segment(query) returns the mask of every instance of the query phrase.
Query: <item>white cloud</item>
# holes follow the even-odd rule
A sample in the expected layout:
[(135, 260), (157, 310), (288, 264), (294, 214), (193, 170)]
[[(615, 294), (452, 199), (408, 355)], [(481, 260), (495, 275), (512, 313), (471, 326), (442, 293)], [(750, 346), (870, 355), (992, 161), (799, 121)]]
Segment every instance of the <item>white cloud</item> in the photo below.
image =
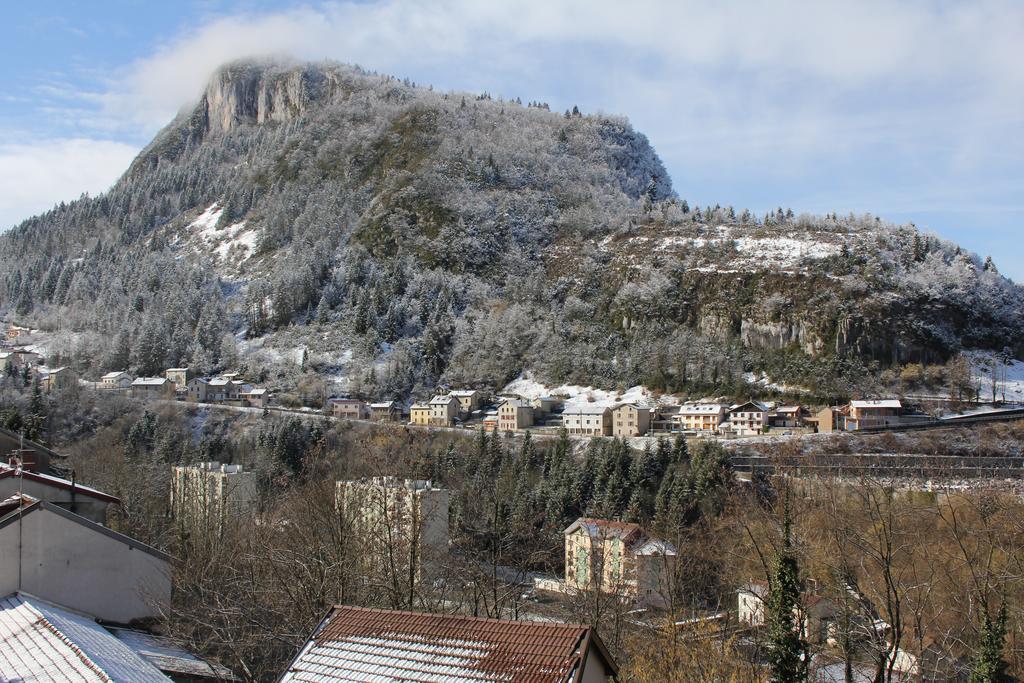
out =
[(25, 218), (49, 209), (59, 202), (76, 199), (84, 192), (95, 194), (106, 190), (125, 170), (138, 151), (136, 147), (116, 142), (85, 139), (59, 139), (42, 141), (0, 145), (0, 185), (4, 190), (0, 195), (0, 231), (16, 224)]

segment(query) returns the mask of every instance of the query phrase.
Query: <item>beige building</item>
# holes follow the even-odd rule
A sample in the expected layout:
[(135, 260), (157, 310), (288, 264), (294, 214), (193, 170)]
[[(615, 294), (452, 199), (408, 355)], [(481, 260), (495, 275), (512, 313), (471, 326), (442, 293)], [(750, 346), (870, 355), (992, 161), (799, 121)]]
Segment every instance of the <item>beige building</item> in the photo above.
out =
[(126, 372), (122, 371), (118, 371), (108, 373), (102, 376), (97, 388), (107, 390), (126, 390), (130, 388), (134, 378)]
[(506, 399), (500, 403), (497, 409), (497, 430), (502, 431), (518, 431), (533, 425), (534, 421), (534, 411), (531, 405), (519, 399)]
[(229, 516), (246, 513), (254, 509), (257, 501), (257, 490), (256, 473), (245, 471), (243, 465), (230, 465), (217, 462), (203, 462), (196, 465), (174, 467), (172, 472), (171, 491), (171, 510), (175, 518), (182, 524), (204, 528), (218, 528)]
[(75, 382), (75, 378), (74, 374), (69, 368), (63, 367), (48, 369), (39, 369), (39, 375), (40, 389), (45, 392), (51, 392), (72, 386)]
[(49, 502), (25, 497), (0, 506), (0, 595), (23, 592), (106, 621), (126, 624), (136, 620), (159, 618), (171, 605), (171, 558), (162, 552)]
[(771, 427), (780, 428), (800, 428), (805, 426), (809, 416), (807, 409), (800, 405), (788, 405), (778, 407), (773, 414), (769, 414), (769, 423)]
[(398, 572), (398, 576), (408, 576), (411, 570), (418, 579), (423, 572), (440, 566), (448, 556), (449, 533), (448, 524), (450, 494), (448, 490), (435, 488), (430, 480), (410, 480), (391, 477), (377, 477), (370, 479), (336, 482), (336, 505), (349, 521), (358, 538), (364, 559), (372, 566), (377, 566), (387, 558), (400, 557), (404, 570)]
[(676, 549), (669, 544), (649, 537), (638, 524), (587, 518), (580, 518), (565, 530), (565, 585), (568, 590), (597, 590), (629, 598), (641, 606), (664, 607), (669, 604), (671, 584), (677, 555)]
[(164, 377), (141, 377), (134, 380), (130, 386), (130, 390), (132, 398), (149, 399), (173, 399), (175, 392), (175, 385)]
[(452, 395), (435, 395), (428, 404), (430, 409), (429, 424), (433, 426), (452, 426), (460, 414), (461, 406), (459, 399)]
[(230, 376), (224, 375), (208, 379), (207, 386), (206, 401), (211, 402), (225, 402), (238, 400), (238, 393), (243, 387), (243, 383), (235, 379), (233, 374)]
[(854, 400), (849, 404), (846, 425), (846, 430), (856, 430), (877, 427), (883, 427), (900, 423), (900, 417), (903, 411), (902, 401), (895, 399), (883, 399), (881, 400)]
[(678, 430), (711, 433), (717, 432), (719, 426), (725, 418), (727, 407), (716, 403), (687, 403), (682, 406), (675, 417)]
[(720, 424), (719, 430), (737, 436), (750, 436), (763, 434), (768, 421), (768, 408), (761, 403), (752, 401), (730, 407), (726, 421)]
[(242, 390), (238, 392), (238, 400), (243, 406), (247, 407), (266, 408), (269, 402), (269, 395), (266, 389), (247, 386)]
[(165, 378), (174, 383), (176, 393), (183, 393), (187, 392), (188, 382), (195, 376), (193, 372), (190, 368), (170, 368), (165, 371)]
[(357, 399), (343, 398), (333, 398), (329, 400), (331, 415), (340, 419), (359, 420), (364, 420), (369, 418), (370, 412), (368, 404), (363, 401)]
[(108, 506), (121, 504), (118, 498), (89, 487), (79, 484), (75, 481), (13, 467), (5, 464), (0, 464), (0, 502), (21, 494), (58, 506), (99, 524), (106, 524)]
[(413, 403), (410, 408), (410, 423), (414, 425), (425, 426), (430, 425), (431, 407), (429, 404), (421, 403)]
[(627, 437), (642, 436), (650, 430), (652, 410), (648, 407), (631, 404), (620, 404), (611, 409), (612, 435), (616, 437)]
[(462, 417), (468, 417), (473, 411), (478, 410), (482, 407), (485, 397), (482, 391), (476, 390), (452, 390), (449, 395), (454, 397), (458, 400), (460, 405), (459, 410)]
[[(830, 631), (841, 612), (840, 607), (832, 600), (807, 592), (801, 594), (800, 603), (794, 610), (796, 621), (802, 625), (804, 637), (811, 643), (819, 644), (826, 642), (830, 635)], [(751, 583), (737, 591), (737, 617), (739, 622), (753, 626), (763, 626), (765, 622), (765, 602), (770, 588), (766, 581), (758, 580)]]
[(608, 406), (587, 405), (566, 407), (562, 414), (563, 428), (571, 435), (598, 436), (610, 436), (612, 432), (612, 425), (611, 410)]
[(193, 378), (187, 383), (186, 392), (187, 400), (195, 402), (207, 402), (209, 391), (209, 380), (206, 378)]
[(394, 401), (372, 403), (369, 405), (370, 415), (370, 419), (379, 422), (400, 422), (402, 417), (402, 411), (400, 406)]

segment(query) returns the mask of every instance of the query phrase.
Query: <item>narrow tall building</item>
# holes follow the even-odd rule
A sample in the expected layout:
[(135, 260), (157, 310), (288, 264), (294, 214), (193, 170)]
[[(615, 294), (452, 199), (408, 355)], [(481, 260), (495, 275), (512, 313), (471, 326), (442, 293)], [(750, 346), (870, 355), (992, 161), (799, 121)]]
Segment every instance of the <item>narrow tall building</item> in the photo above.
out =
[(173, 515), (182, 524), (218, 529), (228, 516), (253, 510), (257, 495), (256, 476), (254, 472), (245, 471), (242, 465), (226, 464), (213, 461), (199, 463), (195, 465), (174, 467), (171, 486), (171, 507)]
[(336, 503), (358, 540), (362, 557), (369, 565), (403, 577), (411, 576), (418, 582), (424, 573), (430, 574), (442, 564), (448, 553), (448, 520), (450, 495), (448, 490), (435, 488), (430, 480), (411, 480), (392, 477), (374, 477), (376, 478), (337, 482)]

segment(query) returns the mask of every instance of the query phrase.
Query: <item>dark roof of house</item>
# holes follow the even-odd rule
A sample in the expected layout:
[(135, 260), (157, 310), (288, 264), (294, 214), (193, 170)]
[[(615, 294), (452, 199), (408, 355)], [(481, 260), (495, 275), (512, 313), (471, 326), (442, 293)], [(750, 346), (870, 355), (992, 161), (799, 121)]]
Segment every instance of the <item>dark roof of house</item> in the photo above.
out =
[(119, 498), (92, 488), (84, 486), (72, 481), (49, 475), (23, 470), (18, 474), (16, 468), (0, 463), (0, 480), (16, 476), (20, 476), (27, 480), (60, 489), (70, 491), (108, 503), (121, 504)]
[(590, 646), (596, 647), (605, 663), (605, 675), (617, 675), (617, 668), (596, 633), (589, 626), (542, 622), (514, 621), (453, 615), (420, 613), (337, 606), (324, 620), (281, 678), (280, 682), (374, 680), (430, 681), (438, 683), (478, 683), (482, 681), (504, 681), (512, 683), (567, 683), (581, 680)]

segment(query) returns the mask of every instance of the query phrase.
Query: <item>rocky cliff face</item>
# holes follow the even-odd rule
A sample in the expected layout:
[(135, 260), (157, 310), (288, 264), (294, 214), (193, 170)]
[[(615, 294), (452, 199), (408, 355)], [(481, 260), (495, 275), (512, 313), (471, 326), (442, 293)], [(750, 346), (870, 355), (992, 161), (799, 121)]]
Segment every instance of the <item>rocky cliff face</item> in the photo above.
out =
[(283, 69), (273, 66), (245, 63), (241, 63), (220, 69), (210, 81), (203, 97), (209, 131), (216, 134), (227, 133), (241, 125), (259, 125), (271, 122), (282, 123), (300, 116), (318, 100), (330, 98), (340, 86), (337, 73), (311, 67)]

